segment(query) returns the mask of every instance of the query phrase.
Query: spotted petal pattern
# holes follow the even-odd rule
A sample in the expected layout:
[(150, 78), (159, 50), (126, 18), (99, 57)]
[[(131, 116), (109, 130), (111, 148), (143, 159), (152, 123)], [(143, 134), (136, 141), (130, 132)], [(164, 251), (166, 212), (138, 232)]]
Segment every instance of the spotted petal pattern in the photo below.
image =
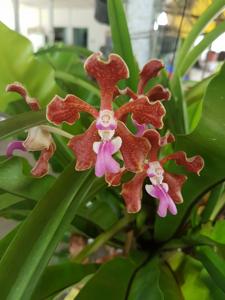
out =
[(64, 98), (62, 98), (58, 96), (55, 96), (48, 105), (47, 108), (46, 116), (49, 121), (50, 122), (56, 125), (59, 125), (64, 122), (69, 124), (71, 125), (80, 118), (80, 116), (79, 112), (83, 111), (88, 113), (92, 115), (93, 117), (97, 118), (98, 116), (98, 111), (88, 103), (73, 95), (68, 95)]

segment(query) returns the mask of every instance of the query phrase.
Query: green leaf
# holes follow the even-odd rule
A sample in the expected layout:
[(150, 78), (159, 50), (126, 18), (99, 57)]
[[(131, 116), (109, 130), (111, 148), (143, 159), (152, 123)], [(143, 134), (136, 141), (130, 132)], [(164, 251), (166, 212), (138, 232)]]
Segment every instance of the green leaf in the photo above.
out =
[(99, 270), (96, 273), (83, 288), (76, 298), (76, 300), (85, 300), (89, 299), (96, 300), (124, 300), (126, 296), (128, 285), (136, 266), (130, 259), (120, 258), (116, 258), (101, 266)]
[(127, 23), (124, 9), (123, 4), (121, 0), (108, 0), (107, 3), (108, 9), (108, 13), (110, 24), (112, 34), (113, 46), (114, 51), (118, 54), (124, 59), (127, 64), (129, 69), (130, 75), (129, 79), (127, 79), (127, 85), (134, 90), (137, 90), (138, 76), (139, 72), (137, 63), (134, 57), (130, 38)]
[(197, 255), (197, 257), (205, 267), (212, 279), (218, 287), (220, 287), (225, 293), (225, 288), (224, 284), (225, 280), (225, 261), (220, 258), (210, 247), (206, 246), (201, 246), (203, 247), (198, 247), (196, 251)]
[(184, 76), (185, 74), (194, 64), (203, 51), (209, 47), (215, 39), (219, 37), (224, 31), (225, 33), (225, 21), (223, 21), (216, 26), (214, 30), (213, 30), (207, 34), (205, 36), (202, 41), (191, 50), (185, 58), (182, 63), (180, 67), (179, 65), (179, 74), (180, 76)]
[(213, 18), (217, 16), (224, 8), (224, 0), (218, 0), (216, 1), (215, 1), (210, 5), (208, 7), (200, 17), (198, 18), (191, 31), (188, 35), (178, 52), (177, 58), (176, 61), (176, 65), (178, 72), (181, 65), (181, 63), (193, 45), (195, 40)]
[(208, 300), (224, 300), (225, 295), (221, 289), (216, 286), (211, 278), (207, 272), (199, 261), (189, 256), (184, 255), (182, 262), (176, 271), (176, 276), (179, 281), (183, 294), (185, 299), (190, 300), (188, 299), (197, 300), (201, 299)]
[(41, 49), (36, 52), (35, 55), (39, 56), (47, 54), (51, 53), (49, 54), (60, 52), (64, 52), (75, 53), (80, 56), (87, 57), (91, 55), (93, 53), (89, 49), (77, 46), (67, 46), (63, 44), (64, 45), (54, 45), (45, 49)]
[(12, 157), (14, 158), (6, 159), (0, 162), (0, 189), (4, 190), (4, 191), (26, 199), (31, 199), (36, 201), (40, 199), (49, 189), (53, 185), (55, 178), (51, 176), (47, 176), (38, 179), (31, 176), (25, 175), (23, 171), (24, 163), (26, 163), (25, 159), (17, 157)]
[(161, 264), (160, 267), (160, 272), (159, 285), (162, 292), (163, 292), (164, 300), (182, 300), (184, 299), (181, 291), (179, 283), (176, 280), (175, 275), (171, 269), (165, 264)]
[(0, 260), (7, 249), (8, 247), (18, 230), (20, 225), (17, 225), (17, 226), (3, 237), (0, 241)]
[(3, 139), (16, 134), (20, 133), (29, 128), (37, 126), (42, 124), (47, 123), (46, 118), (44, 112), (40, 111), (38, 112), (28, 112), (22, 113), (13, 117), (11, 117), (5, 120), (0, 122), (0, 139)]
[(77, 76), (73, 75), (70, 74), (62, 71), (57, 71), (56, 74), (56, 78), (64, 81), (73, 83), (74, 84), (78, 85), (82, 87), (91, 93), (95, 95), (100, 96), (100, 94), (99, 90), (94, 84), (87, 80), (85, 80)]
[(160, 288), (159, 282), (160, 278), (160, 272), (159, 259), (156, 257), (154, 257), (139, 270), (138, 271), (133, 279), (131, 287), (129, 293), (128, 300), (144, 300), (142, 299), (149, 300), (164, 300), (163, 292)]
[(205, 236), (210, 238), (212, 240), (218, 243), (218, 244), (222, 244), (225, 245), (225, 234), (224, 236), (225, 228), (225, 220), (219, 220), (213, 225), (213, 227), (211, 223), (204, 225), (203, 225), (201, 230), (200, 233)]
[[(29, 298), (35, 287), (55, 248), (62, 237), (65, 230), (72, 220), (80, 203), (86, 199), (93, 186), (98, 185), (99, 180), (93, 179), (93, 175), (90, 171), (86, 172), (78, 173), (74, 171), (74, 163), (72, 163), (58, 178), (46, 195), (38, 203), (19, 229), (15, 237), (7, 250), (0, 263), (0, 277), (1, 295), (2, 299), (15, 300), (25, 300)], [(18, 252), (24, 254), (18, 256)]]
[(3, 23), (0, 23), (0, 38), (1, 42), (0, 53), (0, 71), (1, 75), (0, 86), (0, 110), (4, 110), (9, 102), (15, 100), (15, 94), (11, 93), (6, 93), (5, 90), (6, 85), (14, 81), (18, 81), (24, 84), (32, 97), (38, 98), (43, 105), (46, 105), (52, 98), (55, 94), (60, 94), (61, 92), (55, 83), (54, 72), (50, 65), (41, 62), (36, 59), (32, 52), (32, 43), (24, 37), (6, 27)]
[(113, 195), (109, 189), (107, 189), (99, 192), (95, 199), (94, 199), (87, 203), (81, 205), (78, 210), (77, 215), (89, 220), (101, 228), (101, 229), (106, 230), (116, 222), (117, 222), (121, 215), (121, 207), (120, 203), (121, 199), (119, 199), (114, 195)]
[[(190, 135), (176, 136), (176, 144), (175, 146), (177, 150), (183, 150), (190, 156), (198, 154), (202, 156), (205, 161), (205, 166), (199, 177), (194, 174), (188, 174), (188, 179), (183, 188), (182, 192), (184, 199), (184, 203), (178, 206), (178, 214), (175, 216), (168, 216), (164, 219), (157, 217), (155, 229), (155, 238), (158, 240), (168, 240), (174, 235), (181, 223), (187, 221), (186, 217), (191, 207), (198, 199), (198, 198), (215, 185), (225, 180), (225, 171), (223, 163), (225, 160), (225, 134), (224, 127), (225, 105), (224, 85), (225, 71), (225, 63), (216, 77), (214, 77), (209, 84), (203, 102), (203, 110), (201, 119), (195, 130)], [(179, 173), (185, 173), (179, 167)]]
[(207, 87), (209, 83), (212, 79), (213, 77), (217, 75), (217, 73), (213, 73), (213, 74), (194, 84), (194, 85), (187, 89), (187, 90), (185, 93), (185, 100), (187, 103), (189, 105), (195, 102), (201, 101), (203, 98)]
[(20, 197), (10, 194), (6, 193), (5, 193), (1, 195), (0, 196), (0, 211), (6, 209), (11, 206), (17, 203), (24, 201), (24, 199)]
[(214, 213), (216, 205), (219, 201), (224, 191), (224, 183), (223, 183), (221, 184), (220, 184), (214, 188), (212, 190), (209, 197), (207, 202), (206, 207), (205, 207), (201, 217), (201, 222), (204, 223), (212, 219), (211, 218), (211, 217)]
[(38, 300), (45, 299), (49, 297), (58, 293), (64, 289), (79, 282), (85, 277), (90, 274), (94, 273), (98, 268), (98, 266), (93, 264), (84, 264), (86, 265), (72, 263), (70, 262), (64, 262), (66, 263), (51, 266), (47, 267), (31, 297), (32, 300)]

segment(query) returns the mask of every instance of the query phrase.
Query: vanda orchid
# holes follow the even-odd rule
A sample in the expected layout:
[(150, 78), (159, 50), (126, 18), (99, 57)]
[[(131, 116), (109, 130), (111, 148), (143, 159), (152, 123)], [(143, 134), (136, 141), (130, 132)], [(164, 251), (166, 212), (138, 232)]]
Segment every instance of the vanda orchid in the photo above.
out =
[[(192, 1), (191, 8), (171, 0), (166, 29), (168, 34), (166, 40), (157, 38), (159, 30), (153, 30), (155, 43), (149, 45), (140, 43), (138, 34), (130, 38), (124, 5), (129, 14), (135, 8), (139, 17), (149, 12), (148, 1), (133, 1), (111, 0), (106, 2), (109, 24), (105, 28), (115, 53), (107, 54), (110, 49), (104, 47), (104, 54), (75, 45), (67, 45), (62, 42), (45, 46), (32, 52), (32, 42), (17, 32), (0, 23), (0, 194), (0, 300), (37, 300), (44, 299), (115, 300), (225, 300), (225, 95), (224, 91), (225, 63), (218, 47), (218, 63), (213, 74), (205, 70), (205, 65), (199, 64), (202, 69), (202, 78), (192, 77), (195, 72), (194, 66), (202, 55), (225, 30), (224, 0), (201, 1), (201, 16), (197, 14), (198, 1)], [(189, 34), (186, 27), (187, 9), (196, 12)], [(181, 9), (183, 13), (181, 22), (174, 22), (170, 15)], [(209, 52), (205, 58), (215, 60), (217, 54)], [(140, 65), (141, 59), (148, 53), (146, 64)], [(4, 224), (12, 221), (13, 229), (5, 228)], [(139, 21), (132, 14), (132, 20), (136, 25)], [(182, 41), (178, 41), (177, 33), (182, 35)], [(97, 42), (94, 48), (101, 49)], [(201, 43), (197, 42), (201, 34)], [(80, 12), (73, 10), (73, 15)], [(208, 7), (204, 12), (203, 5)]]
[[(55, 144), (50, 132), (61, 134), (70, 139), (68, 145), (74, 153), (76, 158), (76, 170), (81, 171), (95, 166), (95, 175), (99, 177), (104, 176), (109, 185), (119, 185), (121, 178), (125, 172), (129, 171), (136, 174), (132, 180), (123, 184), (121, 193), (126, 203), (127, 211), (131, 213), (139, 211), (141, 207), (142, 186), (147, 176), (151, 184), (146, 184), (145, 189), (150, 196), (159, 200), (158, 215), (165, 218), (168, 210), (171, 214), (177, 214), (176, 203), (182, 202), (181, 189), (187, 176), (167, 173), (162, 166), (169, 160), (175, 160), (176, 164), (184, 165), (188, 170), (199, 174), (205, 163), (199, 155), (188, 159), (185, 153), (181, 151), (169, 155), (163, 159), (159, 159), (158, 155), (161, 147), (174, 140), (173, 134), (168, 134), (162, 138), (156, 129), (162, 129), (165, 110), (160, 101), (169, 99), (171, 93), (160, 85), (157, 85), (145, 93), (144, 89), (149, 80), (157, 76), (163, 65), (160, 60), (152, 60), (145, 65), (140, 73), (140, 78), (137, 93), (128, 88), (120, 90), (117, 85), (120, 80), (128, 78), (129, 72), (126, 64), (120, 56), (115, 54), (110, 54), (107, 61), (103, 60), (100, 51), (91, 55), (85, 62), (84, 67), (88, 75), (95, 79), (99, 85), (101, 92), (100, 107), (99, 111), (94, 107), (74, 95), (67, 95), (64, 99), (56, 95), (47, 106), (47, 120), (55, 125), (59, 125), (65, 122), (72, 125), (80, 118), (80, 112), (87, 112), (95, 119), (85, 133), (74, 136), (54, 127), (42, 125), (29, 129), (27, 138), (24, 142), (20, 141), (14, 141), (8, 145), (7, 155), (11, 156), (15, 150), (30, 151), (42, 151), (40, 157), (32, 171), (33, 175), (38, 177), (43, 176), (48, 172), (48, 162), (55, 150)], [(26, 90), (21, 84), (14, 83), (7, 86), (6, 90), (20, 94), (32, 110), (39, 110), (40, 106), (38, 100), (29, 96)], [(113, 109), (113, 102), (119, 95), (127, 95), (131, 97), (129, 101), (116, 110)], [(130, 114), (137, 129), (136, 135), (130, 132), (125, 123), (127, 115)], [(122, 154), (123, 166), (112, 156), (118, 152)], [(148, 130), (148, 125), (155, 128)]]
[[(122, 177), (127, 171), (135, 173), (134, 178), (122, 185), (122, 194), (127, 207), (127, 211), (131, 213), (137, 212), (141, 209), (142, 188), (145, 178), (149, 178), (150, 184), (145, 184), (145, 189), (150, 196), (159, 200), (158, 215), (165, 218), (168, 210), (171, 214), (177, 214), (176, 203), (182, 202), (181, 189), (187, 176), (172, 174), (164, 170), (163, 165), (169, 160), (175, 160), (176, 164), (184, 165), (188, 170), (199, 174), (205, 163), (199, 155), (188, 159), (183, 151), (171, 154), (162, 159), (158, 158), (161, 147), (174, 140), (173, 134), (168, 134), (162, 138), (156, 129), (162, 129), (165, 110), (160, 101), (169, 100), (170, 92), (158, 84), (145, 93), (144, 89), (149, 80), (157, 76), (163, 65), (160, 60), (151, 60), (145, 65), (140, 73), (140, 78), (137, 93), (128, 88), (120, 90), (117, 85), (120, 80), (128, 78), (129, 72), (126, 64), (120, 56), (115, 54), (110, 54), (107, 61), (103, 60), (101, 52), (93, 53), (86, 61), (84, 67), (88, 75), (96, 80), (101, 90), (100, 111), (75, 95), (67, 95), (64, 99), (56, 95), (48, 105), (46, 114), (48, 121), (58, 126), (64, 122), (72, 125), (80, 118), (80, 112), (87, 112), (95, 119), (85, 133), (73, 136), (55, 127), (41, 125), (28, 130), (28, 137), (24, 142), (14, 141), (8, 145), (7, 155), (11, 156), (14, 150), (31, 151), (42, 151), (40, 157), (32, 171), (33, 176), (44, 176), (48, 171), (48, 162), (55, 150), (55, 145), (50, 132), (61, 134), (70, 139), (68, 145), (72, 150), (76, 158), (76, 170), (82, 171), (95, 166), (95, 175), (99, 177), (104, 176), (109, 185), (119, 185)], [(37, 99), (31, 98), (22, 84), (15, 83), (8, 85), (6, 90), (19, 93), (25, 100), (32, 110), (39, 110), (40, 106)], [(117, 109), (113, 110), (113, 102), (119, 95), (127, 95), (131, 97), (129, 101)], [(137, 129), (135, 136), (126, 126), (125, 121), (129, 113)], [(120, 151), (123, 162), (123, 166), (112, 156)], [(155, 129), (148, 129), (149, 125)]]
[(85, 170), (90, 168), (95, 165), (95, 172), (96, 176), (102, 176), (111, 173), (118, 173), (120, 170), (120, 164), (111, 156), (119, 151), (121, 152), (125, 167), (128, 171), (137, 172), (142, 170), (144, 161), (150, 149), (150, 144), (145, 138), (134, 136), (128, 129), (123, 121), (124, 117), (130, 113), (139, 124), (150, 124), (157, 128), (163, 128), (163, 118), (165, 114), (165, 110), (159, 101), (151, 103), (146, 96), (142, 95), (137, 101), (131, 101), (123, 105), (115, 111), (113, 109), (113, 101), (117, 94), (117, 84), (120, 80), (128, 78), (129, 74), (128, 68), (123, 60), (119, 55), (113, 54), (110, 55), (108, 61), (102, 60), (100, 51), (90, 56), (86, 61), (84, 67), (89, 76), (96, 80), (101, 90), (100, 111), (99, 111), (84, 101), (73, 95), (69, 95), (64, 99), (57, 96), (50, 102), (47, 108), (47, 117), (49, 121), (56, 125), (66, 122), (71, 125), (79, 119), (79, 112), (87, 112), (95, 119), (85, 133), (74, 137), (70, 140), (69, 146), (73, 151), (77, 159), (76, 166), (76, 171)]

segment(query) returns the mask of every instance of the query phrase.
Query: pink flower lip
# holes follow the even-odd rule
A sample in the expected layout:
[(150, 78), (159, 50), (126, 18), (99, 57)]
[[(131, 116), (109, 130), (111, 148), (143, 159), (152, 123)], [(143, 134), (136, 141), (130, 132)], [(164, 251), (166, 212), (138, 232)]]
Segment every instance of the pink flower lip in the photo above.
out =
[(105, 126), (101, 123), (96, 122), (98, 123), (96, 123), (96, 128), (99, 130), (115, 130), (117, 126), (115, 124), (111, 124), (107, 126)]
[(168, 185), (165, 183), (161, 183), (163, 184), (153, 185), (146, 185), (145, 188), (148, 194), (155, 198), (159, 200), (159, 204), (157, 212), (160, 217), (165, 217), (167, 214), (167, 210), (170, 211), (171, 214), (175, 215), (177, 214), (177, 210), (176, 206), (174, 202), (170, 196), (168, 192)]
[(100, 177), (108, 173), (118, 173), (120, 170), (120, 166), (118, 162), (111, 156), (118, 151), (121, 146), (121, 142), (122, 142), (120, 137), (117, 137), (112, 140), (108, 141), (96, 142), (92, 145), (94, 150), (97, 154), (97, 158), (95, 168), (95, 176)]
[(10, 142), (7, 147), (6, 154), (6, 156), (11, 157), (13, 154), (15, 150), (19, 150), (24, 152), (27, 151), (25, 147), (24, 146), (22, 141), (15, 140), (15, 141)]

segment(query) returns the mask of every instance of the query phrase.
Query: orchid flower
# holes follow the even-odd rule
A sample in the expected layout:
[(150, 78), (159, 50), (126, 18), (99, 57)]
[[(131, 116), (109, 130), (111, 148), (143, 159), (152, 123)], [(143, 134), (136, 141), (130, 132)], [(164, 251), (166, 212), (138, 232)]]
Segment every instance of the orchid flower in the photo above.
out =
[[(130, 88), (127, 88), (123, 90), (116, 88), (115, 92), (115, 96), (123, 95), (127, 95), (132, 99), (129, 101), (137, 101), (140, 99), (142, 99), (143, 95), (147, 97), (150, 102), (153, 103), (156, 101), (166, 101), (170, 99), (170, 91), (159, 84), (156, 85), (152, 88), (146, 92), (145, 93), (145, 88), (148, 82), (159, 75), (160, 70), (164, 68), (164, 66), (161, 60), (154, 59), (147, 62), (142, 69), (139, 75), (140, 77), (138, 84), (137, 91), (137, 93), (133, 92)], [(143, 136), (144, 132), (147, 128), (148, 123), (139, 123), (137, 119), (135, 119), (135, 116), (132, 116), (132, 119), (135, 126), (137, 130), (136, 135), (137, 136)]]
[(187, 159), (186, 153), (182, 151), (175, 152), (161, 159), (158, 158), (160, 149), (163, 146), (174, 141), (174, 137), (171, 133), (161, 138), (160, 135), (155, 129), (150, 129), (145, 131), (143, 136), (148, 139), (151, 145), (151, 149), (148, 155), (148, 160), (145, 164), (143, 171), (138, 173), (128, 182), (123, 184), (121, 193), (125, 201), (128, 212), (133, 213), (137, 212), (141, 209), (142, 187), (146, 178), (149, 178), (150, 184), (145, 184), (145, 189), (150, 196), (159, 200), (159, 203), (157, 212), (160, 217), (164, 217), (167, 215), (167, 211), (174, 215), (178, 212), (175, 204), (182, 203), (183, 200), (181, 192), (182, 187), (187, 178), (185, 175), (168, 173), (164, 168), (164, 164), (170, 160), (174, 160), (177, 164), (185, 167), (189, 171), (199, 174), (204, 165), (203, 159), (198, 155)]
[[(35, 165), (31, 171), (32, 175), (36, 177), (42, 177), (48, 173), (49, 166), (48, 161), (53, 155), (56, 149), (56, 147), (51, 134), (50, 135), (50, 131), (54, 132), (59, 133), (66, 136), (71, 138), (70, 135), (58, 130), (45, 125), (36, 126), (27, 130), (28, 134), (26, 140), (24, 141), (15, 140), (8, 144), (6, 154), (9, 158), (12, 156), (15, 150), (26, 151), (41, 151), (40, 156)], [(11, 84), (7, 85), (6, 90), (8, 92), (15, 92), (22, 96), (32, 111), (36, 111), (40, 110), (40, 106), (39, 101), (35, 98), (31, 98), (28, 93), (24, 86), (16, 82)]]
[(156, 128), (162, 128), (163, 124), (163, 118), (165, 114), (165, 110), (161, 103), (157, 101), (151, 103), (146, 96), (142, 95), (138, 101), (132, 101), (125, 104), (114, 112), (112, 103), (115, 97), (116, 84), (121, 80), (128, 78), (129, 72), (126, 64), (120, 56), (116, 54), (110, 54), (107, 62), (101, 59), (101, 52), (97, 52), (88, 57), (84, 65), (84, 67), (88, 75), (96, 80), (100, 88), (101, 93), (100, 106), (100, 112), (94, 107), (74, 95), (67, 95), (64, 99), (58, 96), (54, 97), (47, 107), (47, 119), (55, 125), (60, 125), (63, 121), (71, 125), (75, 123), (80, 117), (80, 112), (87, 112), (95, 119), (87, 130), (82, 134), (75, 136), (70, 140), (68, 145), (73, 151), (77, 160), (75, 169), (79, 171), (88, 169), (95, 166), (95, 172), (96, 176), (100, 177), (111, 173), (115, 174), (120, 171), (120, 166), (113, 156), (120, 150), (124, 163), (124, 167), (131, 172), (138, 172), (142, 171), (144, 161), (150, 149), (150, 145), (146, 138), (133, 135), (127, 128), (122, 120), (129, 112), (139, 124), (151, 124)]

